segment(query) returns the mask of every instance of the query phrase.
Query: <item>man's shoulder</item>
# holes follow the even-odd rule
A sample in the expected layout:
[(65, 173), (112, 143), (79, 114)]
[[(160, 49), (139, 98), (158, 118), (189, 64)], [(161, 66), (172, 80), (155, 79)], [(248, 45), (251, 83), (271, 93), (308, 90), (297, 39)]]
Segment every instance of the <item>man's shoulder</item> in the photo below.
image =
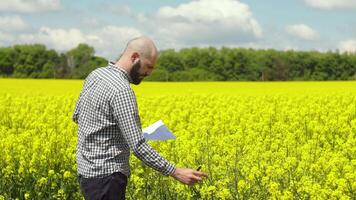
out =
[(100, 77), (103, 72), (104, 71), (106, 67), (100, 67), (98, 68), (97, 68), (92, 71), (86, 76), (85, 80), (89, 80), (91, 79)]
[(103, 73), (103, 72), (107, 71), (107, 67), (99, 67), (95, 69), (88, 75), (93, 74), (98, 75), (102, 75)]
[(115, 92), (119, 92), (123, 91), (132, 90), (129, 82), (123, 77), (119, 74), (115, 73), (112, 73), (112, 71), (110, 71), (109, 67), (101, 67), (96, 69), (92, 72), (97, 78), (98, 78), (102, 80), (102, 82), (109, 88), (107, 89), (111, 89)]

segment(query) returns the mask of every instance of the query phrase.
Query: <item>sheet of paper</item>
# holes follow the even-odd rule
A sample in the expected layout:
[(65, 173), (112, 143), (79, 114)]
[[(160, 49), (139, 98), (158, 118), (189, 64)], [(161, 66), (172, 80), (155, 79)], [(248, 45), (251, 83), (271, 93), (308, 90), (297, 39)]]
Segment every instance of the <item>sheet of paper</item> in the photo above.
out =
[(145, 128), (141, 131), (143, 131), (144, 138), (147, 140), (164, 140), (175, 139), (176, 137), (165, 125), (162, 120), (158, 120), (158, 121)]

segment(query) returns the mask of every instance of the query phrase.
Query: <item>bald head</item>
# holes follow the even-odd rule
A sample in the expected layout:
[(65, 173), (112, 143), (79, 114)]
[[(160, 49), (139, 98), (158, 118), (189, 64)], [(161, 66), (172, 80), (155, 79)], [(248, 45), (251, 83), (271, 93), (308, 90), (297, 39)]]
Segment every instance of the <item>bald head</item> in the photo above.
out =
[(145, 36), (141, 36), (133, 39), (129, 41), (123, 53), (125, 55), (129, 54), (129, 55), (135, 52), (139, 53), (143, 58), (150, 59), (150, 60), (157, 56), (157, 49), (155, 45), (151, 39)]
[(145, 77), (150, 75), (154, 69), (158, 55), (157, 49), (155, 45), (151, 39), (145, 36), (141, 36), (143, 37), (138, 37), (133, 39), (129, 41), (125, 49), (120, 57), (116, 63), (116, 65), (128, 72), (134, 84), (139, 84)]

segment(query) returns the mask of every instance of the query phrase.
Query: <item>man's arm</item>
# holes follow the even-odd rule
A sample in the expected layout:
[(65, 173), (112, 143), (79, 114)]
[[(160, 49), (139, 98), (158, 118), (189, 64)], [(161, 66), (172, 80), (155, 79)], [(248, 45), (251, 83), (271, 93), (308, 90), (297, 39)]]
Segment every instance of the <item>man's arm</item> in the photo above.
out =
[(176, 169), (174, 165), (170, 163), (164, 158), (157, 153), (151, 146), (147, 144), (144, 138), (142, 133), (141, 124), (140, 120), (135, 96), (132, 90), (128, 88), (120, 92), (112, 99), (111, 104), (113, 111), (114, 116), (121, 131), (128, 145), (133, 152), (135, 156), (139, 158), (143, 162), (150, 167), (160, 172), (165, 175), (170, 175), (174, 173)]
[(112, 101), (112, 106), (114, 113), (115, 118), (125, 139), (128, 144), (130, 148), (137, 157), (147, 165), (160, 172), (165, 175), (170, 175), (180, 182), (184, 184), (192, 185), (202, 180), (202, 177), (207, 177), (206, 173), (191, 169), (187, 168), (177, 168), (172, 164), (162, 157), (150, 146), (146, 142), (143, 136), (142, 132), (140, 119), (138, 113), (136, 99), (131, 89), (128, 89), (121, 92), (114, 97)]

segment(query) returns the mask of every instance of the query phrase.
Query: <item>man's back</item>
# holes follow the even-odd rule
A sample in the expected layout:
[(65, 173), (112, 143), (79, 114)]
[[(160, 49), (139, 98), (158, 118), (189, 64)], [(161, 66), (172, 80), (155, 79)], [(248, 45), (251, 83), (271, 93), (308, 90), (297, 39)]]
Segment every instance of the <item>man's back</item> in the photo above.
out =
[(113, 115), (111, 101), (115, 94), (121, 91), (127, 90), (131, 90), (127, 74), (119, 68), (110, 65), (106, 67), (99, 68), (90, 73), (86, 79), (83, 89), (77, 102), (73, 118), (78, 124), (78, 136), (77, 153), (78, 173), (86, 177), (102, 177), (110, 174), (116, 171), (122, 171), (127, 177), (130, 173), (128, 164), (129, 154), (129, 148), (122, 135)]

